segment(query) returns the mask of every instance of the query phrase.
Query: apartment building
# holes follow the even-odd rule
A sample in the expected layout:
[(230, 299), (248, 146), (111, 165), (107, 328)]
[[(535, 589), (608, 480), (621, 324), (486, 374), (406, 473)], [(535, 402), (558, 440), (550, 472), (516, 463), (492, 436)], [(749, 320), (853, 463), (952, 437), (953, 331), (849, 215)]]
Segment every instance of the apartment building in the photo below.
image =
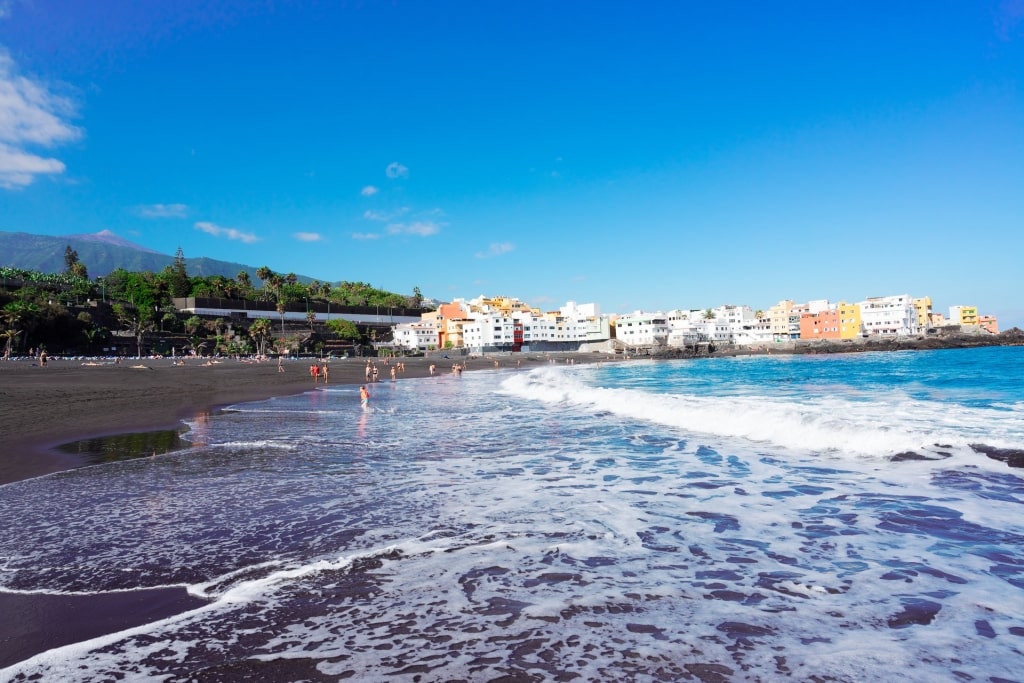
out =
[(949, 324), (958, 324), (962, 326), (967, 325), (977, 325), (979, 321), (978, 318), (978, 310), (976, 306), (965, 306), (957, 305), (955, 306), (950, 306), (948, 320)]
[[(795, 338), (791, 336), (790, 321), (792, 308), (796, 304), (791, 300), (782, 300), (768, 309), (768, 317), (770, 321), (770, 328), (774, 339), (778, 341)], [(797, 338), (799, 335), (799, 328), (797, 331)]]
[(920, 330), (918, 323), (917, 312), (909, 295), (904, 294), (884, 297), (870, 297), (858, 304), (862, 320), (863, 334), (870, 336), (904, 336), (917, 334)]
[(393, 327), (393, 342), (396, 347), (412, 350), (418, 350), (425, 351), (439, 347), (438, 322), (431, 320), (397, 325)]
[(838, 309), (828, 309), (813, 313), (803, 313), (800, 318), (800, 339), (833, 339), (837, 340), (841, 338), (840, 325), (840, 315)]
[(805, 313), (817, 312), (828, 307), (828, 300), (818, 300), (814, 302), (813, 311), (810, 303), (797, 304), (790, 300), (784, 300), (769, 309), (768, 316), (771, 321), (772, 336), (775, 341), (781, 341), (800, 338), (800, 318)]
[[(577, 350), (583, 342), (610, 339), (611, 330), (608, 318), (599, 315), (597, 304), (579, 305), (571, 301), (558, 310), (543, 313), (511, 297), (479, 298), (468, 302), (461, 299), (439, 306), (438, 310), (423, 314), (420, 323), (395, 326), (393, 330), (395, 344), (402, 348), (426, 350), (433, 348), (463, 348), (474, 352), (548, 350)], [(428, 332), (431, 328), (435, 333), (432, 343)]]
[(861, 336), (863, 327), (861, 312), (859, 305), (854, 303), (839, 302), (836, 307), (839, 313), (840, 333), (840, 339), (854, 339)]
[(926, 328), (931, 326), (931, 317), (933, 310), (932, 300), (929, 296), (913, 298), (913, 305), (917, 313), (918, 319), (918, 324), (920, 328)]
[(995, 334), (999, 334), (998, 322), (996, 316), (986, 315), (978, 315), (978, 325), (990, 333)]
[(861, 333), (861, 317), (858, 305), (842, 302), (835, 304), (826, 304), (825, 308), (820, 307), (820, 302), (809, 302), (809, 307), (813, 312), (803, 313), (800, 318), (800, 339), (852, 339), (858, 337)]
[(614, 322), (614, 337), (629, 347), (650, 347), (667, 345), (670, 330), (666, 315), (660, 312), (654, 313), (636, 312), (618, 316)]

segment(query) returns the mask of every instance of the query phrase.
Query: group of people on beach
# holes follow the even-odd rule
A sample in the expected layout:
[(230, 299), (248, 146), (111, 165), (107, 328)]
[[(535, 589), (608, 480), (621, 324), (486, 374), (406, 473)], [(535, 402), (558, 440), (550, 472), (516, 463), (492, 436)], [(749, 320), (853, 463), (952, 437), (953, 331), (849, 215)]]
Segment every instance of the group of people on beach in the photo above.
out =
[(310, 375), (314, 380), (314, 384), (318, 383), (322, 377), (325, 385), (328, 383), (329, 373), (329, 367), (327, 363), (313, 363), (310, 367)]
[[(365, 382), (378, 382), (380, 371), (377, 365), (370, 360), (367, 360), (365, 368)], [(405, 373), (405, 366), (404, 362), (397, 362), (392, 365), (386, 357), (382, 363), (386, 366), (390, 366), (390, 372), (391, 380), (395, 381), (399, 372)]]

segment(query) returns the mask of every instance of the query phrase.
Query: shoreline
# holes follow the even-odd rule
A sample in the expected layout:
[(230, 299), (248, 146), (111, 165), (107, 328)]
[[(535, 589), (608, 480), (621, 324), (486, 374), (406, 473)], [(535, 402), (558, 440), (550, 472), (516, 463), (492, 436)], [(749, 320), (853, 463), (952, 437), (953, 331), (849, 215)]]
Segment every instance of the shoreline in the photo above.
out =
[[(0, 443), (5, 444), (0, 461), (0, 486), (91, 464), (88, 457), (60, 447), (84, 440), (181, 429), (185, 420), (210, 415), (230, 405), (298, 394), (317, 388), (309, 372), (312, 359), (286, 360), (280, 373), (276, 361), (254, 362), (230, 359), (208, 362), (190, 358), (185, 365), (176, 365), (169, 359), (126, 360), (120, 364), (83, 362), (79, 360), (50, 360), (45, 368), (29, 360), (0, 362)], [(334, 359), (330, 363), (329, 385), (357, 385), (365, 382), (365, 361), (372, 360), (380, 371), (378, 383), (391, 382), (390, 370), (395, 361), (405, 363), (405, 371), (397, 374), (396, 380), (430, 377), (429, 366), (436, 363), (438, 376), (450, 374), (453, 363), (465, 363), (467, 371), (490, 369), (524, 369), (557, 362), (591, 363), (615, 358), (595, 353), (532, 353), (507, 356), (444, 358), (440, 351), (435, 355), (394, 359), (388, 366), (379, 358)]]
[[(131, 443), (124, 450), (129, 452), (145, 442), (148, 448), (161, 449), (185, 428), (181, 421), (215, 413), (234, 404), (302, 394), (324, 384), (315, 384), (309, 372), (312, 359), (288, 360), (280, 373), (276, 362), (225, 360), (209, 364), (197, 359), (175, 366), (171, 359), (130, 360), (120, 364), (51, 359), (45, 369), (30, 361), (0, 362), (0, 470), (0, 486), (94, 464), (96, 453), (81, 443), (78, 453), (61, 447), (91, 440), (116, 442), (120, 436)], [(0, 628), (0, 671), (46, 651), (169, 618), (198, 608), (207, 602), (189, 595), (182, 586), (83, 595), (9, 592), (0, 590), (0, 613), (11, 616)], [(430, 364), (437, 364), (437, 376), (451, 374), (453, 363), (466, 363), (466, 371), (527, 369), (553, 363), (593, 363), (615, 359), (596, 353), (533, 353), (510, 356), (444, 358), (440, 351), (437, 355), (396, 359), (405, 364), (405, 372), (397, 373), (396, 380), (430, 377)], [(331, 360), (329, 385), (357, 385), (365, 383), (365, 357)], [(378, 384), (389, 382), (392, 364), (384, 365), (382, 359), (371, 359), (380, 371)], [(133, 456), (123, 453), (102, 460)]]
[[(91, 464), (89, 454), (61, 448), (81, 441), (183, 429), (183, 421), (210, 415), (230, 405), (300, 394), (318, 387), (308, 372), (312, 359), (285, 360), (283, 373), (274, 361), (188, 359), (184, 365), (174, 365), (172, 358), (127, 360), (120, 364), (53, 358), (44, 369), (32, 360), (0, 361), (0, 442), (5, 446), (0, 458), (0, 486)], [(971, 335), (901, 339), (875, 339), (844, 342), (822, 340), (751, 348), (722, 348), (698, 355), (687, 348), (627, 356), (593, 352), (534, 352), (445, 358), (441, 350), (425, 356), (393, 359), (406, 365), (396, 379), (429, 377), (430, 364), (437, 365), (437, 375), (450, 374), (454, 363), (464, 363), (467, 370), (531, 368), (552, 363), (588, 363), (764, 355), (836, 354), (875, 351), (927, 350), (1024, 345), (1024, 334), (1016, 328), (990, 338)], [(355, 385), (364, 383), (365, 364), (369, 359), (380, 369), (379, 382), (390, 382), (390, 367), (380, 358), (356, 357), (330, 360), (330, 384)]]
[[(317, 388), (309, 374), (310, 359), (286, 361), (284, 374), (279, 372), (275, 361), (259, 363), (231, 360), (210, 364), (197, 360), (184, 366), (175, 366), (170, 359), (148, 359), (120, 364), (84, 364), (80, 361), (56, 360), (43, 369), (28, 361), (0, 362), (0, 435), (6, 448), (0, 453), (0, 493), (5, 484), (88, 465), (88, 447), (77, 454), (57, 449), (64, 444), (120, 435), (181, 431), (183, 419), (212, 414), (232, 404), (300, 394)], [(87, 595), (7, 592), (0, 589), (0, 612), (11, 616), (0, 629), (0, 672), (44, 652), (183, 614), (207, 604), (205, 600), (189, 595), (183, 587), (167, 586)], [(597, 353), (532, 353), (449, 359), (437, 356), (396, 359), (407, 367), (396, 379), (427, 378), (430, 364), (437, 363), (437, 375), (450, 375), (452, 363), (467, 361), (467, 371), (528, 369), (550, 364), (620, 362), (625, 358)], [(358, 385), (364, 383), (365, 357), (331, 361), (330, 385)], [(380, 383), (390, 382), (390, 368), (380, 359), (373, 359), (381, 372)], [(659, 360), (659, 356), (640, 356), (636, 360)], [(861, 350), (895, 350), (874, 347)], [(125, 450), (139, 449), (136, 442)], [(715, 352), (711, 357), (732, 355)], [(158, 437), (146, 444), (161, 443)]]

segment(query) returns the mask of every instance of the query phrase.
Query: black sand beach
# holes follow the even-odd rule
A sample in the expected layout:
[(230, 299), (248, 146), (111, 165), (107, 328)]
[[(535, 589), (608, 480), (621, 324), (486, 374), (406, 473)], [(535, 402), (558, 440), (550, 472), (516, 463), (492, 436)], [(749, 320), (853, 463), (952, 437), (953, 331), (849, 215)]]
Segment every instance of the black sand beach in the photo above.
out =
[[(211, 362), (192, 360), (177, 366), (169, 359), (149, 359), (96, 363), (57, 359), (43, 368), (28, 360), (0, 362), (0, 496), (5, 484), (91, 464), (86, 456), (58, 446), (99, 437), (179, 429), (183, 419), (215, 411), (225, 405), (300, 393), (315, 388), (309, 373), (310, 360), (286, 361), (280, 373), (276, 361), (257, 363), (234, 360)], [(47, 650), (162, 619), (199, 607), (204, 603), (176, 587), (120, 593), (79, 596), (0, 593), (0, 667), (6, 667)], [(451, 373), (454, 362), (466, 363), (467, 371), (524, 368), (555, 362), (595, 362), (606, 358), (597, 354), (526, 354), (493, 358), (447, 359), (441, 355), (401, 359), (405, 367), (397, 379), (429, 377), (432, 363), (438, 375)], [(363, 384), (366, 359), (352, 358), (330, 361), (330, 384)], [(390, 382), (390, 366), (375, 358), (382, 382)], [(6, 524), (3, 533), (17, 533), (17, 526)]]
[[(184, 365), (174, 365), (170, 359), (149, 359), (96, 363), (59, 359), (50, 361), (45, 369), (28, 360), (0, 362), (0, 481), (0, 485), (87, 464), (81, 457), (55, 449), (62, 444), (99, 436), (176, 429), (183, 419), (206, 413), (225, 405), (299, 393), (315, 388), (309, 373), (310, 360), (284, 361), (285, 372), (279, 372), (276, 361), (258, 363), (236, 360), (208, 361), (190, 360)], [(491, 358), (445, 358), (440, 355), (400, 359), (406, 368), (397, 379), (427, 377), (433, 363), (438, 374), (450, 373), (454, 362), (466, 363), (466, 371), (485, 369), (526, 367), (574, 358), (575, 362), (592, 362), (606, 357), (595, 354), (524, 354)], [(330, 361), (330, 384), (363, 384), (366, 359), (351, 358)], [(381, 383), (390, 381), (390, 366), (375, 358)]]

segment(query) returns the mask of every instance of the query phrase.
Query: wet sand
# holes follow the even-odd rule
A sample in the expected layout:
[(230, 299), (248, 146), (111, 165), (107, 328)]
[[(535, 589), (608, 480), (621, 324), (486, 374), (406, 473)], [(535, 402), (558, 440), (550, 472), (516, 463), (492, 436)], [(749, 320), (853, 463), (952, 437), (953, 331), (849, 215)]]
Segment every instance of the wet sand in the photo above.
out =
[(49, 649), (83, 641), (150, 623), (206, 605), (203, 600), (188, 595), (184, 588), (167, 587), (151, 589), (91, 595), (16, 594), (0, 593), (0, 614), (5, 615), (0, 621), (0, 669), (24, 660)]
[[(2, 485), (90, 464), (87, 455), (57, 448), (63, 444), (106, 436), (179, 429), (183, 419), (215, 411), (226, 405), (304, 392), (316, 388), (309, 372), (310, 360), (285, 361), (280, 373), (276, 361), (257, 363), (230, 360), (209, 364), (195, 359), (175, 366), (170, 359), (127, 361), (120, 364), (51, 359), (45, 369), (28, 360), (0, 362), (0, 496)], [(161, 588), (92, 595), (0, 594), (0, 670), (44, 651), (152, 622), (197, 608), (204, 602), (188, 595), (183, 588)], [(487, 369), (525, 369), (555, 362), (596, 362), (606, 358), (595, 354), (538, 354), (462, 359), (468, 371)], [(436, 364), (437, 375), (450, 374), (457, 359), (438, 356), (402, 359), (406, 370), (397, 379), (428, 377), (430, 364)], [(355, 358), (330, 361), (329, 384), (363, 384), (366, 359)], [(390, 367), (375, 359), (381, 383), (391, 381)], [(0, 533), (17, 533), (16, 526), (6, 525)]]
[[(70, 360), (51, 360), (45, 369), (28, 360), (0, 362), (0, 485), (88, 464), (84, 458), (55, 448), (61, 444), (101, 436), (180, 428), (181, 421), (231, 404), (299, 393), (315, 388), (309, 373), (310, 360), (284, 361), (285, 372), (279, 372), (276, 361), (257, 363), (229, 360), (208, 364), (204, 361), (190, 360), (184, 365), (174, 365), (171, 359), (127, 360), (118, 365), (108, 362), (93, 364)], [(564, 362), (568, 354), (518, 354), (512, 357), (466, 359), (467, 370), (493, 369), (496, 359), (501, 368), (515, 368), (517, 361), (525, 368), (551, 362)], [(362, 384), (365, 379), (365, 358), (331, 360), (329, 380), (331, 384)], [(429, 376), (429, 365), (436, 364), (438, 374), (449, 374), (455, 359), (444, 359), (441, 355), (402, 359), (406, 369), (397, 379)], [(390, 367), (377, 360), (380, 382), (390, 381)], [(578, 362), (597, 361), (597, 354), (573, 354)]]

